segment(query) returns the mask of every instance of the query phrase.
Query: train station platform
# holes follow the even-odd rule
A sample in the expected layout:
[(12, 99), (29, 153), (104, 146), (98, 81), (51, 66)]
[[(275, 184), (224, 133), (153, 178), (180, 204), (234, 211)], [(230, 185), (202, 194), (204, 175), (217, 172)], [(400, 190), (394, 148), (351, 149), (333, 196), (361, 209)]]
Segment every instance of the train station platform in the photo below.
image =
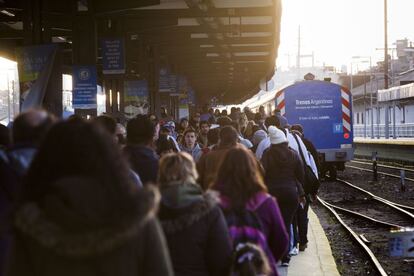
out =
[(395, 161), (404, 162), (409, 164), (414, 163), (414, 155), (412, 151), (414, 144), (414, 138), (402, 138), (392, 139), (394, 138), (387, 139), (383, 138), (377, 139), (354, 137), (355, 155), (356, 157), (367, 158), (371, 158), (374, 151), (377, 153), (377, 159), (384, 161)]
[(367, 138), (355, 137), (354, 139), (354, 143), (363, 144), (371, 144), (390, 145), (406, 145), (413, 146), (414, 144), (414, 138), (397, 138), (395, 139), (391, 138), (387, 139), (383, 138), (378, 138), (380, 139), (374, 138), (375, 139)]
[(311, 208), (309, 209), (308, 248), (303, 252), (301, 252), (297, 255), (292, 257), (289, 267), (278, 267), (279, 274), (285, 276), (301, 276), (305, 275), (310, 276), (333, 276), (340, 275), (337, 269), (328, 240), (318, 218)]

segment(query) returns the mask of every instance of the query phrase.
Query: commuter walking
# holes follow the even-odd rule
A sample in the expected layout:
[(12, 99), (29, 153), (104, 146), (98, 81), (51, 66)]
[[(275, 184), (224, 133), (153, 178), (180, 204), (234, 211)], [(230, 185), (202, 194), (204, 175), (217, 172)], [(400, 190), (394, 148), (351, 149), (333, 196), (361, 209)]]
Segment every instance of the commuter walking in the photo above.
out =
[[(304, 179), (304, 171), (301, 159), (297, 153), (288, 147), (288, 142), (284, 132), (274, 126), (270, 126), (268, 129), (271, 146), (265, 150), (261, 161), (265, 170), (265, 182), (268, 188), (270, 194), (276, 197), (278, 201), (284, 221), (286, 229), (290, 229), (294, 216), (300, 204), (305, 204), (305, 195), (302, 186)], [(282, 264), (286, 266), (289, 265), (290, 257), (287, 253), (282, 260)]]
[(129, 121), (127, 125), (127, 146), (125, 146), (123, 150), (125, 155), (130, 163), (131, 167), (140, 177), (143, 184), (145, 185), (149, 183), (155, 183), (156, 181), (158, 169), (158, 157), (154, 149), (154, 143), (159, 134), (156, 131), (157, 125), (146, 115), (137, 115), (137, 117)]
[(209, 275), (214, 276), (229, 275), (232, 250), (226, 222), (214, 196), (210, 193), (203, 193), (201, 187), (196, 183), (197, 175), (195, 164), (190, 155), (184, 152), (168, 154), (161, 158), (158, 181), (162, 197), (160, 206), (159, 217), (167, 239), (175, 274), (179, 276), (196, 276)]
[(100, 275), (172, 275), (171, 265), (162, 231), (155, 216), (158, 198), (156, 192), (148, 189), (138, 189), (130, 180), (127, 165), (123, 159), (118, 147), (109, 135), (90, 123), (79, 120), (70, 120), (55, 125), (49, 132), (31, 165), (14, 220), (15, 228), (14, 241), (6, 275), (12, 276), (37, 275), (47, 276)]
[(188, 128), (184, 133), (181, 144), (180, 149), (180, 150), (188, 153), (191, 155), (195, 162), (197, 162), (200, 158), (202, 154), (202, 150), (198, 143), (197, 142), (197, 137), (196, 132), (193, 128)]
[(197, 165), (197, 169), (199, 174), (199, 179), (198, 181), (203, 189), (205, 190), (209, 189), (212, 184), (217, 176), (218, 171), (221, 165), (223, 160), (229, 149), (239, 146), (242, 146), (237, 143), (238, 139), (238, 134), (236, 130), (231, 126), (225, 126), (220, 130), (219, 137), (219, 144), (206, 154), (202, 155)]
[[(277, 275), (276, 263), (283, 255), (286, 252), (288, 244), (288, 237), (285, 226), (276, 199), (267, 193), (267, 189), (263, 181), (262, 174), (259, 167), (259, 164), (252, 153), (243, 147), (237, 147), (229, 150), (222, 164), (215, 182), (214, 188), (220, 192), (221, 205), (225, 214), (231, 214), (226, 216), (231, 237), (237, 242), (244, 227), (249, 227), (249, 232), (247, 241), (256, 239), (256, 245), (260, 246), (267, 256), (267, 261), (272, 269), (272, 275)], [(243, 219), (247, 222), (256, 220), (256, 226), (253, 222), (247, 225), (233, 224), (234, 220), (241, 222)], [(236, 248), (238, 244), (233, 244)], [(235, 214), (236, 218), (231, 215)]]
[[(13, 144), (0, 148), (0, 276), (3, 275), (1, 270), (4, 266), (6, 258), (6, 254), (9, 250), (10, 242), (11, 223), (10, 218), (14, 205), (19, 197), (23, 179), (37, 151), (39, 146), (47, 132), (54, 122), (54, 118), (44, 110), (32, 110), (19, 114), (14, 121), (12, 129), (12, 136)], [(5, 135), (10, 140), (10, 136)]]
[(207, 147), (208, 145), (208, 133), (210, 129), (211, 124), (207, 121), (201, 121), (199, 125), (200, 125), (200, 129), (197, 140), (198, 140), (199, 145), (203, 148)]

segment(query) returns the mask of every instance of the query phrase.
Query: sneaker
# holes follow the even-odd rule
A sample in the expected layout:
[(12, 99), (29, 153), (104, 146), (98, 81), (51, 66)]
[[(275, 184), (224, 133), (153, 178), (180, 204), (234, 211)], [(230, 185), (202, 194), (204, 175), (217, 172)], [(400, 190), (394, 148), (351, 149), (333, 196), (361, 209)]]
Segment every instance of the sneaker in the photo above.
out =
[(288, 267), (289, 266), (289, 262), (282, 262), (281, 265), (283, 267)]
[(299, 247), (299, 251), (303, 252), (303, 250), (304, 252), (307, 247), (307, 243), (303, 244), (300, 244)]
[(299, 251), (297, 247), (294, 247), (290, 250), (289, 255), (298, 255)]

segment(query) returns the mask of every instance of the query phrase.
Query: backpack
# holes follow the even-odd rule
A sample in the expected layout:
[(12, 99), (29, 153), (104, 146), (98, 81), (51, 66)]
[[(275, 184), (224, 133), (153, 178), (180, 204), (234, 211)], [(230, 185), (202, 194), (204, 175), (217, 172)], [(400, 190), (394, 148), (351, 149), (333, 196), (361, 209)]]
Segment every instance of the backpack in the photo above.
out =
[(274, 260), (269, 260), (269, 256), (273, 256), (267, 244), (267, 240), (263, 230), (262, 224), (256, 213), (245, 208), (239, 209), (222, 209), (228, 226), (229, 234), (233, 242), (233, 275), (243, 276), (264, 275), (269, 275), (270, 271), (269, 267), (269, 263), (274, 263)]

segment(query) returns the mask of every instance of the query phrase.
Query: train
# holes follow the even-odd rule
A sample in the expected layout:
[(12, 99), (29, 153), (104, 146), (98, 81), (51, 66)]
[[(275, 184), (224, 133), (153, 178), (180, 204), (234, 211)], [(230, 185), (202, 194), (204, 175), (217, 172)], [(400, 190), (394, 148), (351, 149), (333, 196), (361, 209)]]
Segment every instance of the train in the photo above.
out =
[(243, 108), (248, 107), (254, 112), (258, 112), (260, 107), (263, 106), (267, 114), (271, 115), (274, 110), (279, 109), (282, 115), (286, 117), (290, 125), (298, 124), (302, 125), (305, 137), (311, 141), (315, 146), (319, 154), (320, 172), (324, 176), (327, 172), (330, 178), (336, 179), (337, 170), (344, 170), (346, 162), (352, 160), (354, 155), (353, 135), (352, 104), (352, 96), (349, 90), (345, 87), (329, 81), (313, 80), (303, 80), (274, 91), (263, 93), (248, 100), (244, 103)]

